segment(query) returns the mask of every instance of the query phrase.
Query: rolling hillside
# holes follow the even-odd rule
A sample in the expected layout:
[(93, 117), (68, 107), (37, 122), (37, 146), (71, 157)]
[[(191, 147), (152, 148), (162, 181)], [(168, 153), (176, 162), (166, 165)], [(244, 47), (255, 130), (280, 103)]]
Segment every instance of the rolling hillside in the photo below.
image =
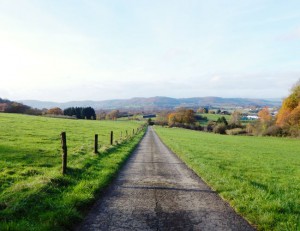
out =
[(122, 99), (99, 101), (74, 101), (63, 103), (51, 102), (32, 100), (21, 100), (20, 102), (35, 108), (48, 108), (57, 107), (64, 108), (76, 106), (81, 107), (90, 106), (96, 109), (151, 109), (172, 109), (178, 107), (191, 107), (210, 106), (217, 107), (258, 106), (267, 106), (272, 107), (281, 105), (281, 99), (275, 99), (270, 100), (262, 99), (235, 98), (208, 97), (182, 98), (159, 97), (141, 98)]

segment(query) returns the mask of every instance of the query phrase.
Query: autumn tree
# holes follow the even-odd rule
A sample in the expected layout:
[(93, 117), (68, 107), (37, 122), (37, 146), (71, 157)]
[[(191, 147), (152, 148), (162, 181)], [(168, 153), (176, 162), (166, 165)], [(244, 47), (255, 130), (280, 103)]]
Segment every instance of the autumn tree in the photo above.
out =
[(120, 110), (114, 110), (110, 112), (106, 115), (106, 119), (111, 120), (116, 120), (118, 117), (120, 112), (118, 111)]
[(106, 118), (106, 114), (107, 116), (106, 112), (102, 111), (103, 112), (98, 112), (96, 116), (97, 120), (105, 120)]
[(169, 126), (180, 125), (187, 125), (194, 124), (195, 120), (195, 112), (192, 110), (190, 109), (180, 108), (175, 111), (177, 112), (170, 113), (168, 116), (168, 122)]
[(287, 98), (283, 100), (282, 106), (278, 113), (276, 121), (276, 125), (280, 127), (286, 131), (289, 135), (295, 136), (299, 136), (300, 134), (300, 79), (293, 87), (291, 91), (291, 93)]
[(165, 125), (168, 125), (168, 113), (169, 115), (168, 111), (161, 111), (161, 112), (157, 114), (156, 121), (154, 122), (158, 125), (163, 125), (161, 126)]
[[(293, 111), (298, 107), (299, 107), (300, 99), (300, 81), (298, 81), (294, 86), (290, 95), (283, 101), (282, 106), (278, 113), (277, 117), (276, 124), (281, 127), (288, 126), (292, 126), (294, 121), (289, 119), (291, 119), (290, 117)], [(293, 115), (294, 117), (296, 112), (294, 112)]]
[(272, 120), (272, 116), (271, 115), (268, 107), (264, 107), (261, 111), (258, 112), (258, 116), (261, 123), (267, 123), (271, 121)]
[(170, 113), (168, 116), (168, 125), (170, 126), (174, 126), (177, 122), (178, 118), (176, 118), (176, 113)]
[(48, 110), (47, 109), (47, 114), (56, 115), (63, 115), (64, 114), (62, 109), (58, 107), (53, 107), (55, 108), (52, 108)]
[(5, 112), (10, 113), (19, 113), (23, 114), (23, 113), (25, 114), (30, 108), (30, 107), (21, 103), (13, 102), (9, 104), (8, 104), (6, 108), (5, 107)]
[(272, 126), (273, 126), (272, 116), (270, 112), (268, 107), (264, 107), (263, 109), (258, 112), (258, 115), (259, 119), (255, 125), (256, 132), (259, 134), (265, 135), (269, 135), (270, 134), (266, 134), (267, 129)]
[(193, 124), (195, 121), (195, 112), (193, 110), (189, 109), (185, 110), (184, 109), (182, 116), (183, 117), (182, 122), (186, 124)]
[(240, 121), (241, 117), (241, 113), (238, 111), (234, 111), (231, 116), (230, 119), (229, 123), (230, 127), (234, 128), (237, 127), (241, 126), (241, 122)]

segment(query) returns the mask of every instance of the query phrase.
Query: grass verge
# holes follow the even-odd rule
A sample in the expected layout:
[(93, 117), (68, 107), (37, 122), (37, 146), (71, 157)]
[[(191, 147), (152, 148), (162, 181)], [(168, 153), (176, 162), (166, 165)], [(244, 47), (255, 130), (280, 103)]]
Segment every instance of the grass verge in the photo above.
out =
[(265, 137), (227, 136), (194, 131), (176, 128), (164, 128), (156, 126), (155, 130), (168, 147), (173, 151), (192, 169), (226, 200), (231, 204), (238, 213), (242, 215), (260, 230), (300, 230), (300, 140), (296, 139)]
[[(84, 212), (96, 199), (100, 191), (110, 183), (124, 162), (136, 147), (145, 131), (139, 133), (127, 140), (119, 140), (120, 144), (112, 146), (108, 145), (109, 133), (111, 129), (118, 132), (127, 129), (137, 128), (140, 124), (133, 122), (116, 122), (80, 121), (23, 116), (17, 115), (0, 114), (0, 166), (2, 170), (0, 174), (0, 230), (69, 230), (77, 222), (81, 220)], [(61, 176), (60, 165), (59, 136), (61, 129), (67, 130), (70, 136), (69, 143), (69, 165), (66, 175)], [(97, 131), (102, 131), (107, 139), (100, 139), (101, 149), (99, 155), (93, 154), (93, 134)], [(54, 146), (58, 141), (58, 147)]]

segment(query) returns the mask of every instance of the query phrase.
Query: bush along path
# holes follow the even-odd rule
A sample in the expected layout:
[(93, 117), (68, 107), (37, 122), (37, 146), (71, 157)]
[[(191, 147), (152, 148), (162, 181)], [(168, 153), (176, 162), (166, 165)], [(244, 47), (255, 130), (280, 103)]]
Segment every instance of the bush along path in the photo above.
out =
[(183, 230), (241, 230), (245, 231), (250, 230), (255, 230), (226, 203), (198, 177), (162, 143), (151, 127), (149, 127), (147, 132), (143, 139), (118, 176), (105, 192), (103, 196), (95, 205), (84, 221), (76, 230)]
[[(122, 143), (117, 143), (105, 149), (101, 149), (99, 153), (89, 155), (89, 158), (78, 159), (78, 163), (73, 162), (67, 168), (66, 172), (63, 176), (60, 171), (53, 171), (48, 174), (33, 178), (23, 182), (22, 185), (18, 184), (18, 188), (14, 186), (9, 192), (5, 191), (5, 195), (1, 195), (0, 206), (0, 230), (69, 230), (82, 219), (84, 213), (99, 196), (101, 191), (109, 184), (128, 157), (133, 151), (143, 136), (146, 128), (141, 126), (134, 135), (128, 136), (128, 139), (123, 139)], [(35, 188), (31, 188), (30, 185), (35, 185)], [(10, 204), (14, 206), (7, 206)]]

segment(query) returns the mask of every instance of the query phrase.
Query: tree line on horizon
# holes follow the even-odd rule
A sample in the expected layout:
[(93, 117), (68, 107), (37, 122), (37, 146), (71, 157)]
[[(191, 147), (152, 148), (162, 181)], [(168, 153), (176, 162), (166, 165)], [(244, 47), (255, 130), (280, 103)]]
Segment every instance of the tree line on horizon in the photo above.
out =
[[(246, 125), (241, 122), (241, 113), (238, 111), (234, 111), (231, 115), (229, 122), (223, 115), (217, 121), (209, 121), (207, 126), (201, 126), (199, 121), (205, 119), (204, 117), (196, 113), (194, 110), (185, 108), (180, 108), (174, 111), (162, 111), (157, 114), (156, 124), (161, 125), (166, 125), (170, 127), (180, 127), (223, 134), (247, 134), (254, 135), (287, 136), (300, 137), (300, 79), (292, 88), (289, 96), (283, 100), (282, 106), (276, 116), (272, 116), (267, 106), (258, 113), (259, 120), (246, 124)], [(130, 116), (133, 118), (138, 119), (133, 115), (115, 110), (107, 112), (96, 113), (92, 107), (70, 107), (63, 110), (57, 107), (49, 109), (34, 109), (26, 105), (0, 98), (0, 112), (25, 114), (34, 115), (44, 115), (82, 119), (90, 119), (94, 120), (98, 119), (115, 120), (121, 117)], [(206, 114), (204, 113), (228, 114), (220, 110), (212, 111), (207, 108), (198, 108), (197, 113)]]
[[(190, 109), (180, 108), (172, 112), (163, 112), (159, 113), (155, 122), (149, 120), (149, 124), (152, 123), (159, 125), (173, 127), (181, 127), (191, 129), (217, 133), (222, 134), (236, 135), (243, 134), (269, 136), (285, 136), (300, 137), (300, 79), (292, 88), (289, 96), (283, 100), (282, 106), (276, 116), (272, 116), (268, 107), (265, 107), (258, 112), (258, 120), (245, 124), (241, 120), (242, 114), (237, 110), (232, 113), (228, 122), (224, 116), (221, 116), (215, 121), (210, 120), (206, 126), (201, 126), (199, 121), (204, 119), (202, 115), (196, 114), (196, 112)], [(205, 108), (201, 108), (196, 111), (202, 114), (212, 113), (210, 114), (220, 114), (221, 110), (211, 111)]]

